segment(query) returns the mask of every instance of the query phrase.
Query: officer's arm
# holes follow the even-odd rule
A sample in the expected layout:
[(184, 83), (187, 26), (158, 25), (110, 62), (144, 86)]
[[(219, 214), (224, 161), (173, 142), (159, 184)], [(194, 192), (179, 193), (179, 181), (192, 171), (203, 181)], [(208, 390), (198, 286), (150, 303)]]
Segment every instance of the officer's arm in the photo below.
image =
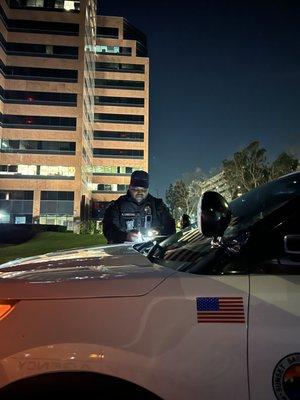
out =
[(171, 235), (176, 232), (175, 220), (174, 219), (170, 213), (168, 208), (163, 202), (160, 198), (157, 207), (157, 214), (159, 219), (160, 225), (159, 229), (161, 235)]
[(125, 232), (120, 229), (120, 224), (119, 211), (118, 207), (115, 203), (111, 203), (105, 211), (105, 212), (103, 220), (103, 232), (109, 244), (110, 243), (122, 243), (126, 240), (127, 234), (126, 232)]

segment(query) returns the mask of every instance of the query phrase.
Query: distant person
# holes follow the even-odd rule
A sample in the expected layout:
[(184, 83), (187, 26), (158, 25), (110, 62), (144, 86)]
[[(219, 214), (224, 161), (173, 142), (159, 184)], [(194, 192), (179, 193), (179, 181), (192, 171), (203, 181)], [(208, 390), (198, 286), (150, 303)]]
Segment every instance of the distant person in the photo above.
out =
[(181, 229), (184, 229), (190, 226), (191, 225), (190, 218), (188, 214), (183, 214), (181, 220)]
[(109, 244), (118, 243), (122, 243), (126, 241), (132, 242), (138, 240), (140, 234), (145, 234), (150, 229), (157, 231), (159, 235), (168, 236), (176, 232), (175, 222), (168, 209), (162, 199), (157, 198), (149, 194), (149, 177), (148, 173), (142, 170), (132, 172), (129, 188), (126, 195), (122, 195), (115, 201), (111, 203), (105, 211), (103, 222), (103, 232)]

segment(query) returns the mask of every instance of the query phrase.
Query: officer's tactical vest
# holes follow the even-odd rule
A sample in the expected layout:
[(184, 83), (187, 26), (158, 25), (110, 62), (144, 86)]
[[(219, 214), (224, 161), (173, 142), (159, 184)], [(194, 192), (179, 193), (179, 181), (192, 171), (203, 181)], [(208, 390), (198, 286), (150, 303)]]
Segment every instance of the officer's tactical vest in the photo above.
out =
[(139, 230), (143, 235), (150, 229), (158, 225), (155, 200), (152, 196), (148, 196), (146, 200), (140, 204), (134, 201), (129, 200), (127, 201), (117, 201), (119, 210), (120, 225), (121, 229), (128, 232), (134, 229)]

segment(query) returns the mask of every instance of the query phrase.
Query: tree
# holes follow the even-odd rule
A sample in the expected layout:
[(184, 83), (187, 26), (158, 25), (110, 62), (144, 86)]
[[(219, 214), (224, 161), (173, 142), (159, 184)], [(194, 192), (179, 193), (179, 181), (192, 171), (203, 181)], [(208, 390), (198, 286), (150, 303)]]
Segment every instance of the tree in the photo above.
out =
[(182, 213), (187, 213), (188, 205), (188, 188), (186, 184), (181, 180), (180, 180), (175, 182), (175, 183), (170, 185), (166, 192), (166, 201), (169, 207), (171, 212), (175, 218), (175, 219), (179, 219), (180, 218)]
[(277, 159), (271, 164), (267, 164), (266, 154), (266, 150), (260, 147), (259, 141), (254, 141), (241, 151), (235, 153), (232, 159), (223, 161), (224, 177), (228, 185), (232, 198), (234, 198), (273, 179), (285, 174), (293, 171), (297, 168), (298, 160), (293, 156), (287, 153), (281, 153)]
[(195, 219), (197, 212), (197, 207), (200, 197), (202, 193), (202, 180), (198, 180), (194, 179), (188, 184), (182, 180), (177, 181), (173, 184), (170, 184), (166, 192), (166, 201), (174, 218), (178, 221), (184, 213), (188, 214), (192, 219)]
[(166, 191), (166, 202), (169, 207), (171, 214), (175, 213), (174, 212), (175, 206), (175, 204), (174, 188), (173, 184), (170, 184)]
[(294, 156), (291, 154), (284, 152), (282, 152), (272, 164), (270, 167), (269, 172), (269, 176), (270, 180), (275, 179), (285, 174), (292, 172), (296, 170), (298, 166), (298, 159)]
[(188, 186), (188, 199), (187, 203), (188, 207), (187, 210), (187, 214), (194, 219), (195, 219), (197, 213), (197, 209), (198, 203), (203, 191), (202, 184), (203, 180), (193, 180)]

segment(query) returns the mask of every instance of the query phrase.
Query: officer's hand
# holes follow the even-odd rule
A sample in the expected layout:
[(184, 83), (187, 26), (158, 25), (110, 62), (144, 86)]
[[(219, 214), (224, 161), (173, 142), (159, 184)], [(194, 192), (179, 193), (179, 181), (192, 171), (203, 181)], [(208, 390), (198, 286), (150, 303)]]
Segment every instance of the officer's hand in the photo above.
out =
[(127, 241), (129, 241), (133, 242), (137, 240), (138, 240), (138, 231), (136, 230), (131, 230), (133, 231), (129, 231), (127, 234)]

